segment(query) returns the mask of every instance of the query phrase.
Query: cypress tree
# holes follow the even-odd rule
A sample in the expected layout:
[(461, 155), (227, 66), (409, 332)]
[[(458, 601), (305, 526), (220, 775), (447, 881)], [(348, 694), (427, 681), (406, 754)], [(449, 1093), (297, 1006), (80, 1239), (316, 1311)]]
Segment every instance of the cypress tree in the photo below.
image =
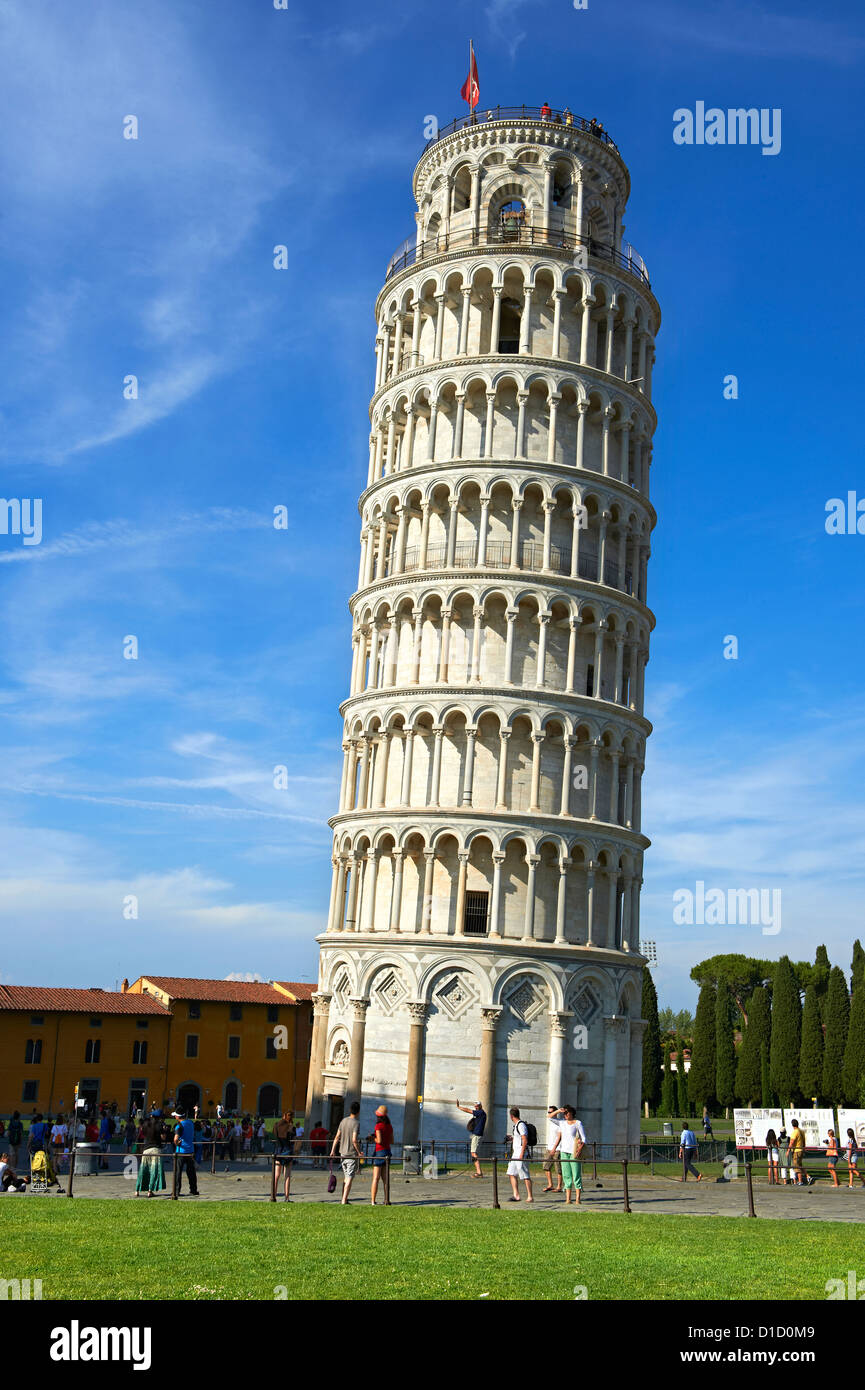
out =
[(801, 1032), (801, 1002), (794, 972), (789, 958), (785, 955), (780, 958), (775, 969), (773, 983), (769, 1061), (771, 1088), (784, 1108), (791, 1106), (798, 1097)]
[(652, 1111), (656, 1110), (661, 1095), (661, 1080), (662, 1054), (659, 1025), (657, 992), (649, 969), (645, 967), (643, 971), (642, 990), (641, 1015), (647, 1022), (643, 1043), (642, 1082), (642, 1098)]
[(865, 982), (861, 982), (854, 991), (850, 1011), (848, 1031), (842, 1070), (842, 1086), (843, 1098), (847, 1105), (854, 1107), (860, 1105), (865, 1079)]
[(716, 996), (715, 1025), (716, 1076), (715, 1093), (719, 1105), (727, 1109), (735, 1103), (736, 1055), (730, 992), (723, 984), (718, 988)]
[(761, 1092), (761, 1108), (770, 1108), (773, 1100), (770, 1078), (769, 1044), (765, 1042), (761, 1045), (760, 1060)]
[(685, 1069), (684, 1042), (680, 1035), (677, 1035), (677, 1071), (676, 1076), (677, 1106), (678, 1116), (684, 1120), (689, 1114), (689, 1098), (688, 1075)]
[(812, 983), (806, 990), (803, 1012), (799, 1080), (799, 1087), (804, 1098), (808, 1100), (822, 1095), (822, 1082), (824, 1043), (819, 1001), (816, 987)]
[(672, 1042), (668, 1041), (664, 1049), (664, 1064), (661, 1093), (661, 1100), (660, 1109), (663, 1117), (673, 1118), (676, 1108), (675, 1080), (671, 1068), (671, 1060)]
[(857, 938), (854, 943), (853, 948), (851, 967), (851, 992), (854, 992), (860, 983), (865, 983), (865, 951)]
[[(824, 1018), (825, 1005), (828, 988), (831, 965), (825, 945), (819, 945), (815, 954), (815, 963), (811, 975), (817, 997), (818, 1010), (822, 1022)], [(809, 1099), (817, 1091), (811, 1091), (806, 1094)]]
[(746, 1008), (748, 1020), (739, 1053), (736, 1077), (736, 1096), (745, 1105), (762, 1104), (761, 1051), (764, 1044), (768, 1047), (770, 1037), (771, 1013), (769, 991), (761, 985), (755, 988)]
[(849, 1025), (849, 1003), (845, 976), (839, 967), (833, 967), (830, 976), (825, 1008), (825, 1031), (822, 1086), (822, 1094), (826, 1104), (835, 1105), (842, 1101), (842, 1070)]
[(689, 1083), (689, 1092), (696, 1105), (712, 1108), (715, 1101), (716, 1067), (715, 1026), (716, 991), (714, 984), (706, 983), (701, 987), (696, 1011)]

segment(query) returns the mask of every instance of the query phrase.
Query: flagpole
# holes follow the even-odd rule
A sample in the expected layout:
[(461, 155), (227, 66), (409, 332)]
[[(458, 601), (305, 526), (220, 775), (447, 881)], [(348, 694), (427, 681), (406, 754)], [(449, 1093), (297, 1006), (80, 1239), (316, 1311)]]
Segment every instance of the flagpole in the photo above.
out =
[(468, 83), (468, 92), (469, 118), (471, 117), (472, 111), (472, 106), (471, 102), (472, 96), (472, 71), (473, 49), (472, 41), (470, 38), (469, 78)]

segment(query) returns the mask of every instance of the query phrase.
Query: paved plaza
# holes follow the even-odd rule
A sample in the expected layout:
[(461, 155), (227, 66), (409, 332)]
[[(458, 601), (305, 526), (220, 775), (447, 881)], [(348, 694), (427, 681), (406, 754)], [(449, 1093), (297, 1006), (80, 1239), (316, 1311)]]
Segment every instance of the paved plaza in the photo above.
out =
[[(748, 1204), (745, 1178), (719, 1184), (710, 1177), (681, 1184), (674, 1176), (650, 1176), (647, 1171), (630, 1167), (628, 1180), (631, 1211), (648, 1214), (747, 1216)], [(755, 1180), (754, 1193), (757, 1216), (782, 1219), (862, 1222), (865, 1218), (865, 1187), (833, 1189), (825, 1179), (808, 1188), (774, 1186)], [(391, 1205), (466, 1207), (491, 1207), (494, 1196), (490, 1164), (483, 1179), (476, 1179), (471, 1168), (454, 1167), (438, 1178), (404, 1177), (400, 1164), (394, 1168), (391, 1184)], [(561, 1211), (578, 1217), (584, 1212), (623, 1212), (622, 1174), (602, 1173), (593, 1180), (589, 1164), (584, 1169), (583, 1201), (580, 1211), (565, 1204), (563, 1195), (543, 1192), (544, 1176), (539, 1166), (534, 1178), (535, 1205), (509, 1202), (510, 1188), (503, 1161), (499, 1164), (498, 1191), (502, 1211)], [(217, 1163), (214, 1175), (205, 1165), (199, 1172), (200, 1201), (268, 1203), (270, 1199), (270, 1166), (260, 1162), (254, 1165)], [(74, 1176), (74, 1199), (110, 1198), (137, 1200), (140, 1204), (171, 1201), (171, 1167), (166, 1163), (167, 1192), (153, 1198), (135, 1197), (135, 1178), (116, 1172)], [(327, 1194), (328, 1169), (296, 1171), (291, 1182), (291, 1203), (339, 1203), (342, 1178), (336, 1165), (337, 1191), (332, 1195)], [(368, 1203), (372, 1165), (365, 1165), (352, 1190), (352, 1204)], [(29, 1198), (53, 1202), (67, 1199), (53, 1190), (45, 1195), (28, 1194)], [(191, 1202), (185, 1179), (181, 1201)], [(60, 1183), (65, 1190), (69, 1175), (60, 1174)]]

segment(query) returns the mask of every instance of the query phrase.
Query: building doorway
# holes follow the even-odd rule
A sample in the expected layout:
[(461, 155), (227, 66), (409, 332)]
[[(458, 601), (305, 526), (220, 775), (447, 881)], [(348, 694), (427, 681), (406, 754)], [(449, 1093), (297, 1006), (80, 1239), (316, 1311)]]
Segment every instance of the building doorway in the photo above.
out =
[[(329, 1106), (329, 1129), (333, 1134), (344, 1116), (345, 1106), (345, 1096), (341, 1094), (331, 1094), (328, 1096)], [(319, 1118), (314, 1115), (313, 1120)]]
[(200, 1106), (201, 1089), (198, 1083), (188, 1082), (183, 1084), (178, 1088), (176, 1097), (178, 1109), (184, 1109), (188, 1116), (192, 1116), (195, 1106)]
[(258, 1096), (258, 1106), (257, 1113), (263, 1118), (271, 1118), (281, 1114), (281, 1092), (280, 1087), (271, 1083), (260, 1086)]
[(146, 1079), (130, 1081), (129, 1090), (129, 1096), (127, 1112), (128, 1117), (133, 1117), (139, 1108), (144, 1112), (147, 1092), (147, 1084)]

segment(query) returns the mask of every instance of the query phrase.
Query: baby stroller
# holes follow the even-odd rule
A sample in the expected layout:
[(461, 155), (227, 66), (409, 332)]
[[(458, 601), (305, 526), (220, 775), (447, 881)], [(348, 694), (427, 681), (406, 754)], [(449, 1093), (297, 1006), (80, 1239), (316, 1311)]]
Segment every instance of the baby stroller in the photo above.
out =
[(57, 1181), (48, 1154), (43, 1150), (36, 1150), (30, 1156), (31, 1184), (31, 1192), (35, 1194), (45, 1194)]

